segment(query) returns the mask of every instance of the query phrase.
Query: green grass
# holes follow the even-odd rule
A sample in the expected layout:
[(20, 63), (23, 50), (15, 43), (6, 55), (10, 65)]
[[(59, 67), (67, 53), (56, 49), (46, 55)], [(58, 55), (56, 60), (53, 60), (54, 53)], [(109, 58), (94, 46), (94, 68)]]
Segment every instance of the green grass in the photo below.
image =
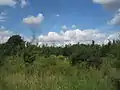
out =
[[(0, 68), (0, 90), (115, 90), (115, 89), (111, 82), (109, 78), (109, 74), (108, 76), (104, 76), (104, 72), (106, 72), (102, 70), (104, 69), (98, 70), (92, 68), (90, 69), (85, 69), (71, 66), (69, 62), (69, 60), (67, 60), (62, 57), (56, 57), (52, 56), (48, 58), (40, 57), (38, 56), (33, 64), (27, 67), (26, 68), (21, 58), (8, 58), (8, 61), (10, 62), (5, 63), (5, 65), (4, 66)], [(60, 59), (62, 58), (63, 60)], [(104, 65), (103, 66), (104, 68)]]

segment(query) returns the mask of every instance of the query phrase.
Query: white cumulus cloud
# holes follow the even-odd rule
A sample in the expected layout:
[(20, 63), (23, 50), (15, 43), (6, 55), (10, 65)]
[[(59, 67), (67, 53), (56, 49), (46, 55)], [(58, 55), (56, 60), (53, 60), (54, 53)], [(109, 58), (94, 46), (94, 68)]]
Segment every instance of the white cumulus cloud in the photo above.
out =
[(37, 26), (35, 25), (40, 25), (44, 19), (44, 17), (42, 13), (40, 13), (36, 16), (29, 16), (25, 18), (23, 18), (23, 23), (27, 24), (28, 25)]
[(93, 0), (94, 3), (97, 3), (103, 5), (103, 6), (108, 8), (111, 9), (112, 9), (116, 12), (117, 10), (117, 12), (113, 17), (108, 23), (108, 24), (113, 25), (120, 25), (120, 0)]
[(13, 35), (13, 32), (10, 31), (5, 28), (6, 27), (1, 26), (0, 29), (0, 43), (5, 43), (9, 38), (9, 37)]
[(21, 5), (20, 3), (21, 7), (22, 8), (23, 8), (28, 4), (27, 0), (21, 0)]
[(39, 44), (49, 44), (49, 45), (53, 43), (56, 45), (60, 45), (71, 44), (75, 44), (79, 42), (80, 43), (88, 44), (88, 43), (90, 44), (93, 39), (97, 44), (104, 44), (108, 39), (112, 40), (116, 37), (117, 33), (111, 34), (109, 34), (103, 33), (96, 29), (89, 29), (85, 30), (75, 29), (73, 30), (68, 30), (64, 32), (60, 33), (52, 32), (48, 32), (48, 34), (46, 35), (40, 35), (38, 38)]
[(116, 3), (120, 2), (119, 0), (93, 0), (93, 2), (103, 4), (107, 4)]
[(0, 5), (3, 6), (13, 6), (11, 7), (15, 6), (16, 2), (15, 0), (0, 0)]
[(111, 9), (115, 9), (120, 8), (120, 0), (93, 0), (94, 3), (97, 3), (102, 5), (106, 7)]
[(120, 25), (120, 8), (117, 13), (115, 15), (108, 23), (108, 24), (113, 25)]
[(19, 4), (22, 8), (27, 5), (27, 0), (0, 0), (0, 6), (6, 6), (15, 7), (15, 6), (18, 2)]

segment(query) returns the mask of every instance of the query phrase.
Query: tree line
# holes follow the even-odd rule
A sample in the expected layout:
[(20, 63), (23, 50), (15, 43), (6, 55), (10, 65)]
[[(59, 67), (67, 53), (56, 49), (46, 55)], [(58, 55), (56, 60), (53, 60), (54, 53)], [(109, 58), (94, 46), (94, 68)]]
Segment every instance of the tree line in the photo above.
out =
[[(62, 56), (70, 59), (71, 65), (76, 65), (82, 62), (84, 62), (88, 63), (88, 66), (94, 66), (98, 68), (102, 62), (102, 57), (109, 57), (116, 58), (118, 61), (119, 64), (120, 62), (119, 63), (120, 58), (120, 40), (116, 40), (110, 41), (106, 44), (100, 45), (94, 43), (96, 42), (92, 40), (92, 44), (79, 44), (79, 43), (72, 45), (66, 45), (63, 47), (59, 47), (43, 45), (41, 46), (34, 45), (30, 43), (25, 41), (19, 35), (15, 35), (11, 37), (10, 37), (6, 43), (2, 44), (0, 44), (0, 57), (3, 58), (7, 58), (5, 57), (14, 55), (18, 56), (22, 56), (25, 62), (25, 63), (29, 63), (29, 64), (34, 62), (35, 58), (36, 55), (45, 56), (43, 57), (48, 57), (52, 55), (58, 56)], [(0, 63), (4, 62), (4, 59), (1, 59)]]

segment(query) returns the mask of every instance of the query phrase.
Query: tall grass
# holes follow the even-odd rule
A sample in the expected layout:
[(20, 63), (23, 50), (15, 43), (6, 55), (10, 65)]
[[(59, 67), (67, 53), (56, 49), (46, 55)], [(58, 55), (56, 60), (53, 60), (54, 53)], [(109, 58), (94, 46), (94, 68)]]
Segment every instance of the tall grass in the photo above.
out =
[[(75, 66), (71, 66), (69, 60), (66, 59), (62, 57), (58, 57), (52, 56), (48, 58), (37, 56), (36, 60), (32, 65), (28, 65), (26, 66), (23, 61), (22, 58), (18, 57), (11, 57), (7, 58), (7, 62), (5, 63), (3, 67), (0, 68), (0, 90), (115, 90), (114, 86), (113, 86), (109, 77), (109, 71), (108, 74), (106, 75), (103, 74), (106, 72), (107, 72), (109, 67), (104, 70), (101, 68), (101, 70), (97, 70), (92, 68), (90, 69), (86, 69)], [(103, 65), (103, 68), (104, 68), (105, 65)]]

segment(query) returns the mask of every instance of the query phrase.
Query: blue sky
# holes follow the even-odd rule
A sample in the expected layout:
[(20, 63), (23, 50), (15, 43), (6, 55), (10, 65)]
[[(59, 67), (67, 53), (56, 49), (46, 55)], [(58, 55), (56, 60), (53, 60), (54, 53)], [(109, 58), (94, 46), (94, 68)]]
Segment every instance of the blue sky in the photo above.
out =
[[(49, 32), (60, 32), (63, 25), (66, 25), (68, 29), (73, 29), (70, 27), (75, 24), (77, 29), (78, 27), (80, 30), (93, 29), (100, 29), (98, 30), (104, 32), (115, 31), (119, 31), (119, 25), (117, 26), (107, 24), (107, 22), (111, 20), (116, 13), (117, 9), (112, 11), (113, 10), (108, 10), (105, 8), (103, 6), (100, 2), (96, 2), (99, 0), (21, 0), (21, 3), (19, 2), (13, 6), (7, 5), (2, 4), (1, 0), (0, 1), (0, 12), (4, 12), (7, 14), (4, 22), (2, 21), (0, 22), (0, 26), (2, 26), (8, 29), (14, 33), (18, 33), (22, 34), (26, 36), (31, 36), (31, 34), (30, 27), (26, 25), (23, 21), (23, 18), (25, 18), (29, 16), (36, 16), (40, 13), (44, 15), (44, 19), (37, 29), (36, 31), (37, 35), (46, 34)], [(20, 4), (22, 4), (22, 1), (25, 1), (24, 7), (21, 8)], [(7, 1), (11, 1), (13, 0), (9, 0)], [(100, 0), (102, 1), (104, 0)], [(105, 4), (106, 6), (106, 3)]]

